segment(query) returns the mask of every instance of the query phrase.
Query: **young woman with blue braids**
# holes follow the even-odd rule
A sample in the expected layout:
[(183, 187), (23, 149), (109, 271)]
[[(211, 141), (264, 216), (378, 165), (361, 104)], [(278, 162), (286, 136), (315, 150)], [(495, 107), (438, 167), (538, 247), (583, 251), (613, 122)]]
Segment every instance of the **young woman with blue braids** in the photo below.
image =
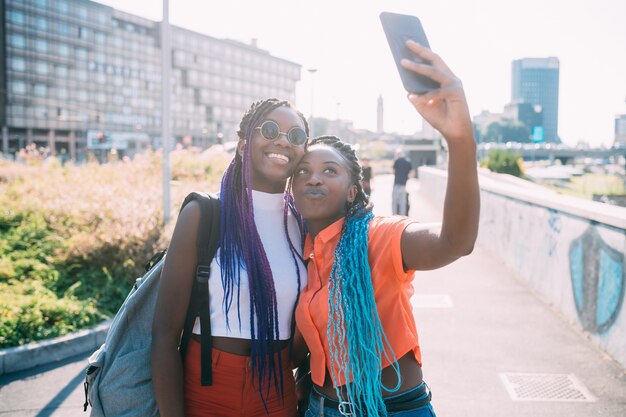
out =
[(222, 178), (220, 196), (220, 228), (219, 249), (210, 267), (209, 300), (212, 343), (212, 386), (200, 386), (200, 344), (197, 337), (201, 330), (198, 321), (183, 362), (177, 349), (184, 323), (197, 262), (196, 243), (200, 221), (200, 207), (198, 201), (191, 201), (180, 213), (169, 247), (162, 274), (153, 326), (152, 363), (153, 384), (161, 416), (279, 416), (292, 417), (297, 415), (294, 381), (289, 359), (289, 343), (295, 327), (293, 316), (300, 291), (306, 284), (306, 269), (302, 261), (303, 222), (295, 210), (287, 182), (304, 153), (308, 136), (308, 127), (305, 117), (285, 101), (270, 98), (253, 104), (240, 123), (237, 152)]
[(413, 293), (412, 280), (415, 270), (428, 270), (438, 268), (472, 252), (478, 229), (479, 203), (475, 145), (472, 126), (462, 85), (437, 54), (410, 41), (408, 46), (416, 55), (432, 63), (426, 66), (403, 60), (405, 68), (430, 77), (440, 82), (441, 88), (423, 95), (409, 95), (409, 100), (424, 118), (444, 136), (449, 146), (448, 182), (441, 231), (437, 234), (427, 231), (410, 218), (399, 216), (382, 217), (373, 215), (369, 201), (361, 186), (362, 172), (355, 151), (347, 144), (332, 136), (318, 137), (311, 142), (294, 175), (292, 187), (295, 202), (306, 223), (308, 230), (304, 251), (308, 266), (308, 283), (301, 295), (296, 310), (297, 327), (310, 351), (311, 374), (314, 385), (306, 416), (380, 416), (435, 416), (430, 401), (430, 393), (422, 378), (420, 345), (409, 299)]

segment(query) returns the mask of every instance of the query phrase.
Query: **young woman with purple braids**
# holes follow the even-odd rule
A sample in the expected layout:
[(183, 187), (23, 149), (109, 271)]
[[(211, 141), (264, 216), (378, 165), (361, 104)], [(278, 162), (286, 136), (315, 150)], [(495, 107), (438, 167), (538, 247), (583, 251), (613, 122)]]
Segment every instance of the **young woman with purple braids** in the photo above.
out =
[(441, 88), (422, 95), (409, 94), (409, 100), (423, 117), (444, 136), (449, 146), (448, 179), (441, 231), (433, 234), (408, 217), (398, 216), (373, 216), (367, 195), (362, 188), (362, 170), (354, 150), (336, 137), (325, 136), (312, 140), (294, 175), (292, 186), (295, 203), (306, 222), (308, 230), (304, 251), (308, 264), (308, 283), (300, 297), (296, 312), (297, 327), (310, 351), (311, 376), (314, 384), (306, 416), (407, 416), (430, 417), (435, 415), (430, 402), (431, 395), (422, 378), (422, 359), (410, 299), (413, 292), (412, 280), (415, 271), (439, 268), (471, 252), (477, 235), (479, 211), (479, 194), (476, 163), (476, 149), (471, 121), (462, 85), (438, 55), (410, 41), (407, 47), (431, 65), (402, 61), (405, 68), (432, 78), (441, 84)]
[[(183, 361), (177, 349), (183, 327), (197, 262), (196, 241), (200, 218), (200, 208), (198, 202), (191, 202), (182, 210), (177, 221), (164, 266), (153, 324), (152, 367), (154, 389), (161, 416), (293, 416), (297, 414), (293, 375), (289, 361), (289, 344), (294, 328), (293, 315), (300, 291), (306, 284), (306, 269), (302, 261), (303, 226), (286, 183), (305, 152), (308, 130), (306, 119), (287, 102), (269, 98), (253, 104), (240, 123), (237, 152), (222, 179), (220, 195), (220, 230), (219, 249), (212, 263), (209, 284), (213, 382), (211, 386), (200, 386), (200, 345), (197, 336), (193, 335)], [(193, 332), (200, 333), (199, 322)]]

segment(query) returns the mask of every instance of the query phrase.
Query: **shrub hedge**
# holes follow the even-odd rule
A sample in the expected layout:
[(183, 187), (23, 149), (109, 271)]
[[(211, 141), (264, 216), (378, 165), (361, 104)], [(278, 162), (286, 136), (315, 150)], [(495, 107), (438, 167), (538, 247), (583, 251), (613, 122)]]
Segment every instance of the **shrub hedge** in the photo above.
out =
[[(142, 274), (144, 264), (154, 252), (166, 246), (174, 222), (164, 226), (162, 218), (161, 156), (155, 152), (132, 160), (112, 161), (106, 164), (62, 165), (52, 157), (27, 163), (0, 162), (0, 348), (11, 347), (88, 328), (113, 315), (122, 303), (136, 277)], [(172, 210), (174, 214), (185, 195), (192, 190), (215, 190), (230, 156), (219, 152), (203, 155), (198, 152), (179, 150), (172, 154)]]

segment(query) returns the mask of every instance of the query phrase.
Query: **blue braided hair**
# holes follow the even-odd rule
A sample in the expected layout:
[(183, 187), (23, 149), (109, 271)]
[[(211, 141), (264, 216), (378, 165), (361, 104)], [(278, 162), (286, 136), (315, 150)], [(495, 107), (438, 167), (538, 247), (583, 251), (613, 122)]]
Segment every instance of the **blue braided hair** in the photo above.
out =
[[(343, 388), (337, 387), (336, 392), (339, 400), (350, 402), (354, 415), (386, 415), (386, 410), (381, 391), (396, 392), (401, 384), (401, 376), (396, 357), (384, 331), (377, 311), (368, 259), (368, 237), (369, 225), (373, 217), (371, 204), (362, 187), (362, 170), (354, 149), (348, 144), (333, 136), (323, 136), (314, 139), (309, 146), (323, 144), (337, 150), (346, 161), (354, 183), (357, 187), (356, 199), (351, 203), (347, 203), (345, 221), (334, 254), (334, 261), (329, 280), (329, 318), (327, 332), (330, 354), (332, 379), (336, 382), (342, 378), (347, 382)], [(383, 356), (392, 365), (398, 377), (398, 384), (392, 388), (385, 387), (381, 380)]]

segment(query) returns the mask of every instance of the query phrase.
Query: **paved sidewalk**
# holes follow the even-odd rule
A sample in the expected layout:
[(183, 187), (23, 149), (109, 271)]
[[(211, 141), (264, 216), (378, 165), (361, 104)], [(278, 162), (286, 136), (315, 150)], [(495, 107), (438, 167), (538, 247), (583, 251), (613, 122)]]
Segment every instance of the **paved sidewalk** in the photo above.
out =
[[(439, 270), (417, 273), (415, 281), (414, 309), (424, 357), (424, 375), (433, 392), (433, 404), (439, 417), (490, 416), (574, 417), (593, 416), (626, 417), (626, 373), (622, 367), (592, 344), (583, 333), (577, 331), (531, 291), (529, 287), (485, 249), (477, 247), (473, 254)], [(82, 411), (83, 396), (82, 379), (86, 355), (53, 366), (41, 367), (34, 370), (0, 377), (0, 416), (63, 416), (72, 417), (85, 415)], [(550, 374), (537, 379), (552, 381), (536, 391), (540, 394), (555, 394), (549, 390), (559, 384), (562, 392), (582, 392), (592, 400), (564, 401), (514, 401), (504, 385), (506, 374)], [(411, 216), (425, 222), (440, 221), (440, 208), (432, 207), (419, 193), (419, 183), (412, 179), (408, 185), (411, 196)], [(373, 200), (376, 214), (390, 214), (390, 203), (392, 175), (375, 176)], [(564, 385), (571, 376), (582, 385), (577, 391)]]
[[(416, 292), (413, 301), (418, 330), (423, 353), (425, 379), (433, 391), (433, 405), (439, 417), (484, 416), (582, 417), (597, 416), (626, 417), (626, 371), (566, 321), (491, 253), (478, 245), (471, 255), (439, 270), (417, 273), (414, 283)], [(529, 385), (536, 388), (535, 395), (573, 397), (575, 392), (565, 384), (572, 375), (590, 395), (592, 401), (514, 401), (504, 385), (505, 374), (552, 374), (535, 377)], [(411, 216), (425, 222), (441, 221), (440, 207), (434, 208), (419, 192), (419, 183), (413, 179), (407, 186), (411, 195)], [(382, 215), (388, 203), (384, 203), (385, 196), (374, 195)], [(383, 184), (393, 182), (390, 176), (378, 178), (375, 187), (386, 188)], [(528, 375), (522, 375), (523, 380), (528, 381)], [(537, 385), (542, 381), (547, 381), (546, 385)]]
[(21, 417), (87, 417), (88, 413), (83, 412), (84, 394), (83, 384), (89, 353), (70, 358), (55, 364), (41, 366), (30, 370), (0, 376), (0, 416)]

